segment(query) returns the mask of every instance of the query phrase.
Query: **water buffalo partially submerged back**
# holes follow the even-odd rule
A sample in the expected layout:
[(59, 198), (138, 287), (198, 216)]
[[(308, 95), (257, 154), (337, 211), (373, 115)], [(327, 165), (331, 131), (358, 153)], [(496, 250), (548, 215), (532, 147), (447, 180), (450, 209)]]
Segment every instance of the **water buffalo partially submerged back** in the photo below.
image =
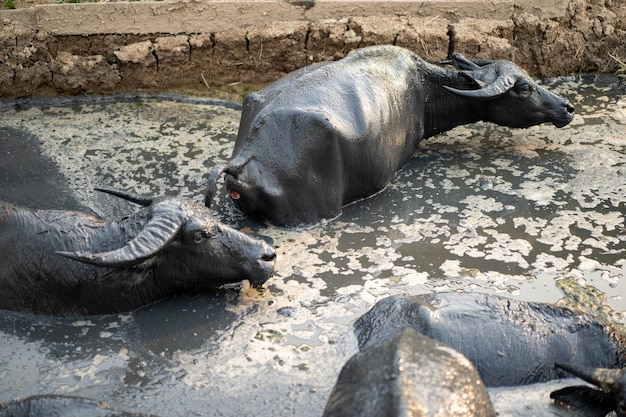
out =
[(486, 389), (472, 364), (460, 353), (438, 342), (423, 336), (410, 329), (406, 329), (398, 334), (375, 344), (354, 355), (343, 368), (328, 400), (322, 417), (378, 417), (383, 416), (406, 417), (443, 417), (454, 416), (477, 417), (492, 417), (496, 415)]
[(623, 365), (624, 343), (608, 324), (586, 314), (578, 314), (568, 308), (541, 303), (525, 302), (493, 295), (468, 293), (438, 293), (414, 297), (394, 296), (382, 300), (355, 322), (354, 329), (361, 348), (371, 345), (408, 327), (449, 346), (464, 354), (474, 365), (487, 386), (504, 386), (523, 385), (566, 377), (565, 373), (554, 368), (554, 362), (572, 362), (587, 366), (612, 368)]
[(80, 397), (53, 395), (39, 395), (0, 404), (0, 417), (36, 417), (51, 416), (74, 417), (157, 417), (157, 416), (140, 413), (133, 413), (114, 409), (107, 403)]
[(618, 369), (593, 368), (563, 363), (556, 363), (555, 365), (600, 388), (596, 389), (586, 386), (572, 386), (563, 388), (549, 394), (556, 402), (570, 406), (582, 411), (586, 417), (603, 417), (614, 411), (618, 417), (626, 417), (626, 369)]
[(0, 268), (0, 308), (49, 315), (76, 315), (99, 314), (128, 311), (175, 294), (200, 292), (216, 288), (223, 284), (249, 280), (254, 286), (264, 283), (272, 273), (276, 251), (263, 241), (255, 239), (217, 222), (207, 208), (184, 198), (172, 197), (149, 198), (112, 190), (100, 190), (134, 202), (146, 207), (134, 214), (115, 222), (106, 222), (81, 212), (52, 210), (34, 210), (7, 204), (0, 204), (0, 250), (2, 257)]
[(231, 158), (226, 164), (218, 164), (211, 173), (205, 204), (210, 206), (219, 176), (224, 173), (228, 192), (237, 207), (246, 214), (259, 215), (280, 226), (311, 224), (338, 215), (342, 206), (371, 195), (384, 188), (398, 169), (408, 162), (421, 140), (461, 125), (483, 120), (505, 126), (523, 128), (550, 121), (558, 128), (567, 125), (573, 118), (574, 109), (570, 103), (536, 84), (525, 71), (509, 61), (470, 61), (455, 53), (449, 61), (456, 69), (447, 69), (426, 62), (409, 50), (393, 46), (374, 46), (361, 49), (336, 62), (317, 64), (295, 71), (259, 92), (248, 95), (244, 101), (239, 131)]

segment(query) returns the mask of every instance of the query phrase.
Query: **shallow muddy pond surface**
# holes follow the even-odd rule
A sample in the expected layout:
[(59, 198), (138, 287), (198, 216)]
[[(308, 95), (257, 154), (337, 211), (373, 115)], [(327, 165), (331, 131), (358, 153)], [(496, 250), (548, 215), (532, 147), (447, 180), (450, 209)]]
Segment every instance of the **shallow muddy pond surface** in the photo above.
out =
[[(626, 106), (624, 85), (614, 79), (575, 78), (547, 82), (549, 88), (573, 102), (577, 112), (573, 122), (561, 130), (547, 124), (517, 131), (482, 123), (462, 127), (423, 142), (414, 158), (382, 193), (344, 208), (343, 215), (306, 230), (284, 230), (246, 219), (230, 205), (222, 189), (214, 208), (217, 218), (273, 243), (278, 253), (276, 273), (262, 292), (244, 286), (209, 294), (172, 298), (128, 314), (69, 319), (40, 317), (0, 311), (0, 402), (37, 394), (69, 394), (104, 400), (117, 408), (169, 416), (320, 416), (341, 367), (358, 350), (351, 324), (379, 300), (390, 295), (454, 291), (495, 293), (530, 301), (578, 303), (623, 324), (626, 311)], [(60, 98), (0, 101), (0, 199), (34, 207), (80, 209), (108, 218), (118, 218), (137, 209), (130, 204), (92, 191), (95, 186), (107, 186), (149, 195), (180, 194), (202, 202), (209, 168), (229, 158), (241, 113), (234, 103), (170, 95)], [(500, 416), (542, 416), (571, 415), (550, 405), (549, 392), (572, 381), (489, 391)]]

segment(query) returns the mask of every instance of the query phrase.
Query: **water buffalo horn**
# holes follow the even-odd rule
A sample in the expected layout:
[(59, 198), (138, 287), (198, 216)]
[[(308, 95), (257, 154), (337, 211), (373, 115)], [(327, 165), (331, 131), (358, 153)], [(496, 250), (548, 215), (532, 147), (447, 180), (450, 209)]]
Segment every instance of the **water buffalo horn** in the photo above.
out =
[(618, 369), (594, 368), (586, 367), (563, 363), (555, 363), (556, 366), (567, 371), (583, 380), (596, 386), (608, 392), (617, 392), (620, 387), (620, 378), (624, 370)]
[(453, 88), (445, 85), (444, 88), (453, 93), (465, 97), (481, 99), (492, 99), (505, 93), (515, 85), (515, 78), (511, 76), (501, 76), (491, 84), (477, 90), (462, 90)]
[(488, 84), (479, 79), (474, 77), (471, 71), (459, 71), (459, 74), (465, 78), (470, 82), (476, 86), (481, 89), (486, 87)]
[(208, 181), (207, 190), (205, 198), (205, 206), (211, 208), (212, 200), (217, 188), (217, 180), (222, 174), (226, 168), (226, 164), (216, 164), (213, 169), (209, 177)]
[(153, 203), (154, 199), (149, 197), (142, 196), (126, 192), (108, 188), (100, 187), (96, 187), (95, 190), (109, 194), (140, 205), (145, 207), (149, 206)]
[(127, 267), (135, 265), (153, 256), (174, 239), (183, 222), (183, 212), (179, 206), (172, 207), (171, 205), (164, 204), (161, 206), (158, 205), (154, 207), (153, 217), (137, 235), (123, 247), (116, 250), (100, 253), (78, 252), (69, 252), (59, 251), (58, 254), (65, 257), (98, 266), (109, 267)]

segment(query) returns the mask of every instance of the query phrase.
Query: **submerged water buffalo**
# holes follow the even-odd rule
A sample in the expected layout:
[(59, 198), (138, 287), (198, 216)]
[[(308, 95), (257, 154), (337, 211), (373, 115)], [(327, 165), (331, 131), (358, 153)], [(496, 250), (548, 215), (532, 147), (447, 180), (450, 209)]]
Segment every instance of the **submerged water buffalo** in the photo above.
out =
[(438, 342), (423, 336), (411, 329), (406, 329), (398, 334), (365, 349), (353, 356), (343, 368), (327, 402), (323, 417), (377, 417), (384, 416), (407, 417), (446, 417), (453, 416), (476, 417), (491, 417), (496, 415), (490, 400), (489, 395), (476, 370), (462, 354)]
[(456, 69), (448, 69), (428, 63), (411, 51), (396, 46), (374, 46), (357, 50), (339, 61), (312, 65), (296, 71), (262, 90), (245, 97), (238, 135), (231, 158), (227, 163), (216, 165), (210, 175), (205, 204), (210, 206), (220, 174), (225, 173), (226, 188), (235, 205), (245, 214), (262, 216), (279, 227), (310, 224), (339, 215), (342, 206), (371, 195), (384, 188), (397, 170), (408, 162), (421, 140), (461, 125), (479, 121), (486, 121), (509, 127), (523, 128), (547, 122), (561, 128), (573, 120), (574, 108), (570, 103), (536, 84), (525, 71), (509, 61), (471, 61), (456, 53), (449, 61)]
[(47, 416), (80, 417), (157, 417), (152, 415), (115, 410), (108, 404), (103, 402), (80, 397), (52, 395), (39, 395), (6, 403), (0, 404), (0, 417), (24, 417)]
[(467, 293), (440, 293), (415, 297), (393, 296), (382, 300), (355, 322), (354, 329), (360, 347), (364, 348), (388, 337), (408, 327), (445, 344), (461, 352), (474, 364), (485, 384), (489, 387), (523, 385), (567, 377), (566, 373), (553, 367), (555, 362), (572, 362), (586, 366), (611, 368), (624, 366), (624, 344), (619, 336), (610, 326), (591, 316), (577, 313), (567, 308), (540, 303), (524, 302), (494, 295)]
[(223, 284), (248, 280), (255, 286), (264, 283), (272, 274), (275, 257), (275, 250), (264, 242), (253, 238), (217, 222), (208, 209), (187, 199), (175, 197), (145, 197), (108, 189), (99, 190), (144, 206), (139, 212), (115, 222), (106, 222), (82, 212), (49, 210), (34, 210), (7, 204), (0, 204), (0, 250), (2, 257), (0, 264), (0, 308), (49, 315), (81, 315), (110, 313), (128, 311), (175, 294), (198, 292), (216, 288)]
[(618, 417), (626, 417), (626, 371), (622, 369), (615, 369), (593, 368), (561, 363), (555, 363), (556, 366), (569, 372), (589, 383), (596, 385), (600, 390), (585, 385), (566, 387), (549, 394), (556, 402), (570, 406), (582, 411), (586, 417), (603, 417), (614, 411)]

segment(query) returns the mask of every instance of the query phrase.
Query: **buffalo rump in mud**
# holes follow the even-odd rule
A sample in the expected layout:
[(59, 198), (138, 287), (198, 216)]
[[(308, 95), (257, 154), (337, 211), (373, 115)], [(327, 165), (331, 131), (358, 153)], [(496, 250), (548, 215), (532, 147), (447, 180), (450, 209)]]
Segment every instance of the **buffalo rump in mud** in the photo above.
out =
[(139, 212), (115, 222), (106, 222), (81, 212), (52, 210), (34, 210), (7, 204), (0, 204), (0, 249), (2, 256), (0, 267), (0, 308), (49, 315), (76, 315), (99, 314), (129, 311), (171, 295), (186, 293), (195, 293), (217, 288), (223, 284), (249, 280), (252, 285), (262, 285), (272, 274), (275, 257), (275, 250), (264, 242), (253, 238), (217, 222), (207, 208), (184, 198), (168, 197), (149, 198), (112, 190), (100, 190), (144, 206)]
[(509, 127), (523, 128), (547, 122), (561, 128), (573, 120), (574, 108), (570, 103), (535, 83), (523, 69), (508, 61), (471, 61), (456, 53), (449, 61), (456, 69), (448, 69), (428, 63), (411, 51), (396, 46), (374, 46), (361, 49), (336, 62), (317, 64), (295, 71), (259, 92), (248, 95), (244, 101), (239, 131), (231, 158), (227, 163), (216, 165), (210, 176), (205, 204), (210, 206), (219, 176), (224, 172), (226, 187), (235, 205), (245, 214), (262, 216), (279, 227), (310, 224), (339, 215), (342, 206), (371, 195), (384, 188), (397, 170), (408, 162), (421, 140), (461, 125), (479, 121), (486, 121)]
[(489, 395), (476, 370), (462, 354), (434, 340), (420, 334), (411, 329), (405, 329), (398, 334), (375, 344), (354, 355), (344, 366), (331, 393), (322, 417), (376, 417), (385, 416), (408, 417), (443, 416), (496, 417)]

